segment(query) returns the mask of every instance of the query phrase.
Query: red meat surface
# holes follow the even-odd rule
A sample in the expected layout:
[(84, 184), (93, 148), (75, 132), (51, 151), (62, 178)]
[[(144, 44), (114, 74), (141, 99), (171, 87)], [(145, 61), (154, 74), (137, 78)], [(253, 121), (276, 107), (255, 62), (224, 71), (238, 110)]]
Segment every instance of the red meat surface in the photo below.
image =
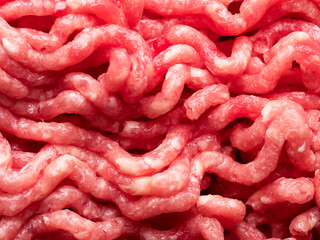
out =
[(0, 240), (27, 239), (100, 239), (191, 240), (195, 239), (230, 240), (307, 240), (320, 239), (320, 0), (210, 0), (204, 1), (182, 0), (4, 0), (0, 2)]

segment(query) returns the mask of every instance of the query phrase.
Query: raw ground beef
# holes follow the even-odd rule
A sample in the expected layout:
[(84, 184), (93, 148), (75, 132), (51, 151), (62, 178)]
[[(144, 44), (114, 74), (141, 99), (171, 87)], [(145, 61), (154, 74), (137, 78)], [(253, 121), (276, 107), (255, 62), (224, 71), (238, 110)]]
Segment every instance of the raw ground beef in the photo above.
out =
[(22, 239), (90, 239), (152, 239), (273, 240), (303, 240), (320, 239), (320, 0), (189, 0), (2, 0), (0, 4), (0, 240)]

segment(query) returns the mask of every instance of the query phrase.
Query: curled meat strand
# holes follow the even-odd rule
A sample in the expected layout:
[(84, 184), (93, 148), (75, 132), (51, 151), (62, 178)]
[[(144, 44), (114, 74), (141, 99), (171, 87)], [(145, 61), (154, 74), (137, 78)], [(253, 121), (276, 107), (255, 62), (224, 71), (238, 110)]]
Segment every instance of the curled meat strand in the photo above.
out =
[[(319, 56), (319, 46), (318, 42), (310, 37), (310, 35), (304, 32), (294, 32), (283, 38), (272, 48), (264, 56), (265, 60), (268, 65), (275, 59), (280, 56), (286, 52), (290, 55), (286, 57), (290, 61), (296, 60), (300, 64), (300, 68), (302, 72), (302, 78), (303, 82), (307, 89), (313, 91), (317, 93), (319, 90), (319, 81), (316, 80), (319, 79), (319, 74), (318, 67), (320, 63)], [(279, 49), (283, 49), (284, 52), (281, 54)], [(294, 51), (291, 51), (293, 47)]]
[(58, 188), (47, 197), (39, 203), (35, 212), (37, 214), (41, 214), (49, 212), (52, 212), (66, 208), (71, 208), (79, 214), (91, 220), (96, 221), (102, 221), (114, 217), (121, 216), (121, 212), (113, 206), (109, 206), (104, 204), (100, 204), (95, 201), (87, 194), (83, 192), (79, 189), (75, 187), (66, 185)]
[(235, 199), (227, 198), (217, 195), (205, 195), (199, 197), (197, 204), (197, 208), (199, 212), (205, 216), (217, 218), (221, 224), (225, 228), (229, 228), (234, 226), (238, 224), (243, 220), (246, 213), (246, 208), (244, 204), (240, 201)]
[[(189, 180), (189, 159), (186, 155), (181, 154), (169, 165), (168, 169), (160, 173), (155, 174), (151, 176), (137, 177), (132, 177), (119, 173), (116, 168), (101, 156), (90, 151), (75, 147), (69, 146), (55, 146), (60, 154), (69, 154), (85, 162), (101, 176), (113, 183), (123, 191), (132, 195), (145, 195), (164, 196), (168, 196), (176, 193), (185, 187)], [(158, 184), (166, 181), (166, 185)]]
[(320, 184), (320, 174), (319, 170), (316, 170), (315, 173), (314, 181), (315, 189), (315, 200), (318, 207), (320, 206), (320, 192), (319, 188)]
[(121, 0), (121, 5), (124, 13), (128, 22), (129, 27), (133, 27), (138, 23), (141, 18), (143, 14), (145, 2), (144, 0)]
[(128, 151), (129, 150), (138, 150), (151, 151), (153, 150), (160, 145), (164, 138), (164, 136), (160, 136), (156, 137), (146, 140), (147, 139), (142, 139), (139, 141), (138, 142), (136, 138), (129, 138), (118, 136), (120, 135), (115, 136), (111, 135), (110, 138), (115, 141), (124, 149)]
[(35, 214), (37, 215), (52, 212), (66, 208), (71, 208), (75, 211), (80, 215), (94, 221), (102, 221), (107, 219), (117, 217), (122, 215), (116, 208), (111, 206), (107, 206), (97, 203), (85, 193), (74, 187), (70, 186), (62, 186), (57, 189), (39, 203), (32, 204), (25, 209), (21, 212), (14, 216), (8, 217), (3, 217), (0, 221), (0, 226), (1, 239), (8, 240), (12, 238), (17, 234), (19, 230), (26, 222), (31, 216)]
[[(28, 152), (17, 150), (12, 150), (12, 168), (20, 169), (27, 165), (27, 164), (33, 160), (36, 155), (37, 154), (32, 152)], [(12, 147), (15, 148), (15, 146)], [(11, 144), (12, 146), (12, 143)]]
[(191, 27), (183, 25), (175, 25), (157, 39), (150, 43), (155, 52), (160, 52), (171, 45), (180, 44), (186, 44), (191, 46), (197, 51), (205, 65), (212, 74), (216, 76), (233, 77), (241, 75), (245, 70), (251, 57), (252, 44), (248, 37), (242, 36), (235, 39), (233, 44), (231, 56), (228, 58), (218, 49), (214, 42), (197, 30)]
[(302, 213), (295, 217), (291, 222), (289, 228), (291, 234), (303, 236), (308, 234), (317, 224), (320, 220), (320, 212), (318, 207), (314, 207)]
[(289, 229), (288, 231), (289, 226), (289, 222), (285, 220), (281, 221), (276, 221), (270, 224), (271, 231), (271, 235), (278, 238), (282, 239), (287, 237), (288, 235), (289, 237)]
[(183, 212), (188, 210), (192, 208), (197, 201), (200, 193), (200, 184), (199, 180), (195, 178), (191, 175), (188, 184), (180, 191), (176, 194), (169, 196), (145, 196), (137, 200), (131, 196), (125, 195), (119, 191), (114, 194), (113, 200), (117, 205), (123, 214), (133, 220), (139, 221), (165, 213), (178, 212)]
[[(319, 166), (319, 160), (317, 156), (310, 148), (312, 144), (312, 133), (307, 124), (306, 123), (306, 114), (300, 105), (290, 101), (282, 100), (275, 100), (267, 104), (261, 112), (261, 117), (257, 118), (255, 122), (249, 127), (244, 129), (242, 125), (236, 125), (231, 134), (230, 140), (231, 140), (233, 146), (244, 151), (247, 151), (260, 144), (264, 138), (273, 141), (275, 145), (281, 146), (286, 138), (286, 150), (290, 160), (298, 169), (305, 171), (315, 171)], [(276, 138), (273, 132), (275, 128), (279, 128), (279, 133)], [(286, 119), (286, 124), (282, 124), (280, 118)], [(271, 129), (267, 129), (268, 127), (273, 126)], [(245, 137), (243, 141), (239, 139)], [(291, 131), (295, 128), (295, 132)], [(280, 128), (282, 132), (280, 135)]]
[[(31, 48), (23, 37), (18, 32), (2, 19), (0, 19), (0, 36), (2, 39), (3, 46), (6, 51), (12, 58), (37, 71), (52, 70), (61, 70), (67, 67), (78, 63), (86, 58), (97, 48), (101, 46), (114, 45), (125, 48), (132, 53), (132, 58), (136, 59), (132, 63), (132, 70), (127, 81), (123, 94), (124, 99), (129, 103), (134, 103), (138, 101), (146, 88), (153, 74), (153, 66), (151, 60), (151, 52), (145, 41), (135, 32), (116, 25), (104, 25), (99, 27), (87, 28), (82, 31), (76, 36), (74, 40), (64, 45), (51, 53), (42, 53)], [(21, 52), (27, 53), (22, 55)]]
[[(113, 169), (107, 162), (100, 163), (98, 169), (100, 175), (112, 182), (117, 182), (117, 184), (123, 191), (133, 195), (152, 195), (167, 196), (175, 194), (184, 188), (188, 182), (190, 173), (189, 164), (190, 158), (200, 152), (208, 150), (220, 150), (219, 141), (217, 136), (208, 134), (209, 135), (203, 135), (190, 141), (185, 147), (178, 157), (175, 159), (165, 171), (150, 176), (130, 178), (122, 175), (115, 171)], [(109, 172), (113, 170), (113, 173)]]
[[(108, 92), (104, 86), (104, 82), (98, 81), (89, 75), (84, 73), (79, 72), (75, 72), (66, 75), (62, 81), (66, 89), (70, 89), (78, 91), (82, 95), (90, 102), (96, 106), (103, 114), (114, 119), (118, 119), (119, 120), (127, 118), (130, 116), (136, 117), (140, 115), (137, 110), (135, 105), (131, 106), (125, 103), (115, 94)], [(57, 109), (61, 106), (57, 104), (54, 104)], [(47, 109), (42, 112), (46, 114)], [(109, 68), (106, 74), (107, 76), (109, 72)]]
[(7, 73), (4, 70), (0, 69), (0, 93), (2, 93), (11, 98), (17, 99), (21, 99), (27, 96), (28, 92), (29, 92), (29, 88), (19, 80), (11, 76)]
[(266, 53), (265, 52), (264, 57), (266, 64), (258, 74), (245, 74), (238, 78), (230, 80), (229, 84), (230, 90), (233, 92), (265, 94), (273, 91), (277, 84), (280, 77), (286, 70), (290, 69), (294, 60), (300, 64), (302, 72), (303, 83), (308, 89), (316, 92), (319, 91), (319, 82), (315, 80), (319, 74), (318, 67), (320, 63), (318, 59), (319, 55), (318, 51), (319, 47), (317, 42), (312, 39), (306, 32), (293, 32), (283, 38)]
[[(293, 218), (303, 212), (306, 211), (312, 207), (312, 202), (310, 202), (303, 204), (291, 203), (287, 202), (283, 202), (273, 206), (273, 207), (268, 209), (264, 212), (261, 212), (253, 211), (247, 215), (245, 219), (250, 225), (255, 226), (270, 224), (273, 222), (282, 221), (286, 221)], [(290, 223), (288, 221), (288, 227)], [(289, 230), (289, 228), (286, 229)]]
[[(107, 184), (104, 180), (97, 177), (95, 173), (88, 165), (69, 155), (64, 155), (57, 158), (53, 161), (43, 170), (43, 174), (39, 177), (38, 181), (30, 188), (24, 191), (15, 194), (3, 193), (0, 194), (0, 199), (1, 205), (0, 209), (1, 215), (8, 216), (12, 216), (18, 213), (34, 202), (41, 200), (48, 196), (61, 181), (66, 178), (69, 178), (77, 184), (81, 186), (80, 189), (85, 192), (89, 192), (93, 195), (97, 197), (104, 193), (98, 192), (103, 189), (107, 189)], [(95, 186), (95, 190), (89, 189), (93, 186)]]
[(85, 163), (69, 155), (62, 155), (52, 162), (48, 167), (44, 169), (43, 174), (39, 179), (37, 183), (29, 189), (21, 193), (15, 194), (11, 194), (1, 193), (0, 198), (0, 209), (1, 215), (7, 216), (11, 216), (15, 215), (32, 203), (45, 198), (63, 179), (68, 178), (76, 184), (83, 192), (87, 192), (99, 199), (110, 200), (116, 203), (123, 214), (134, 220), (141, 220), (155, 216), (164, 213), (185, 211), (191, 208), (196, 202), (200, 192), (200, 183), (198, 179), (191, 176), (190, 180), (186, 187), (175, 195), (163, 197), (151, 196), (146, 196), (138, 199), (129, 195), (125, 194), (103, 179), (96, 176), (96, 173)]
[(213, 85), (205, 87), (202, 89), (197, 91), (193, 94), (184, 102), (183, 107), (186, 113), (186, 116), (191, 120), (197, 120), (205, 111), (211, 107), (221, 104), (225, 103), (228, 99), (229, 101), (230, 95), (228, 89), (225, 85), (219, 84), (215, 85)]
[(165, 239), (171, 239), (188, 238), (195, 239), (201, 237), (201, 236), (206, 239), (211, 240), (220, 240), (224, 239), (223, 233), (223, 229), (221, 225), (217, 219), (213, 218), (205, 217), (200, 214), (197, 214), (179, 225), (171, 229), (164, 231), (154, 229), (150, 227), (146, 227), (141, 231), (141, 235), (144, 239), (148, 240)]
[(99, 166), (97, 170), (101, 176), (118, 186), (121, 190), (131, 195), (138, 195), (169, 196), (177, 193), (185, 187), (189, 180), (189, 158), (182, 153), (168, 166), (168, 168), (162, 172), (156, 173), (151, 176), (135, 177), (129, 177), (125, 175), (119, 173), (116, 168), (111, 165), (106, 161), (99, 161)]
[(313, 137), (312, 148), (314, 149), (315, 153), (316, 156), (319, 157), (320, 143), (319, 145), (320, 131), (319, 132), (320, 127), (319, 123), (320, 111), (318, 110), (309, 110), (307, 113), (308, 119), (307, 123), (313, 133)]
[[(200, 29), (209, 29), (216, 34), (217, 38), (220, 36), (230, 36), (234, 34), (224, 33), (225, 28), (221, 29), (217, 28), (218, 21), (215, 23), (209, 16), (205, 16), (201, 14), (183, 15), (177, 17), (168, 17), (161, 19), (142, 19), (136, 27), (137, 31), (146, 39), (156, 38), (168, 29), (174, 25), (181, 24)], [(306, 0), (297, 0), (293, 1), (287, 0), (289, 1), (274, 1), (278, 3), (270, 5), (270, 6), (256, 23), (244, 30), (249, 32), (253, 30), (256, 30), (284, 17), (288, 14), (293, 13), (297, 13), (319, 26), (320, 20), (318, 6), (314, 1)], [(232, 5), (243, 1), (231, 1), (219, 1), (229, 9), (230, 15), (232, 11)], [(195, 11), (194, 6), (200, 3), (191, 1), (187, 4), (192, 5), (192, 9), (186, 9), (189, 11)], [(168, 9), (160, 9), (165, 11), (168, 10), (168, 14), (172, 15)], [(249, 17), (251, 17), (250, 9), (246, 9), (249, 13)], [(239, 14), (234, 14), (234, 17), (239, 17)], [(180, 5), (179, 10), (180, 12), (182, 10)], [(177, 4), (182, 4), (179, 0)], [(167, 1), (167, 3), (171, 4), (171, 2)], [(251, 3), (256, 4), (252, 0)], [(257, 11), (261, 11), (260, 7)], [(234, 25), (233, 21), (230, 25)], [(235, 30), (238, 31), (239, 27)], [(226, 16), (220, 16), (223, 18)], [(214, 37), (213, 40), (217, 40)]]
[(183, 112), (182, 108), (178, 107), (168, 113), (164, 115), (152, 120), (142, 121), (136, 121), (130, 120), (124, 121), (122, 125), (122, 129), (119, 133), (120, 136), (125, 137), (129, 137), (139, 139), (149, 139), (160, 136), (166, 133), (171, 126), (176, 125), (181, 122), (182, 122), (183, 118)]
[(268, 9), (264, 16), (255, 27), (255, 29), (259, 29), (259, 27), (260, 27), (273, 22), (284, 17), (288, 14), (292, 13), (301, 15), (305, 16), (304, 18), (313, 23), (314, 23), (319, 26), (320, 21), (319, 12), (319, 7), (318, 9), (319, 4), (314, 1), (310, 0), (296, 0), (294, 1), (288, 0), (286, 1), (279, 1), (279, 2)]
[(0, 183), (0, 190), (4, 192), (11, 193), (19, 193), (27, 189), (37, 182), (40, 176), (42, 171), (47, 167), (49, 163), (57, 157), (57, 153), (54, 147), (45, 147), (29, 162), (25, 165), (22, 169), (16, 170), (12, 168), (13, 162), (12, 155), (9, 143), (2, 137), (1, 140), (1, 146), (2, 154), (0, 166), (0, 172), (1, 176)]
[(83, 30), (83, 29), (92, 27), (98, 24), (98, 22), (94, 17), (78, 14), (70, 14), (57, 18), (48, 33), (28, 28), (19, 28), (18, 30), (21, 34), (33, 48), (39, 51), (44, 52), (52, 52), (61, 47), (68, 39), (68, 38), (73, 32)]
[[(13, 113), (27, 118), (45, 120), (51, 119), (65, 113), (74, 114), (78, 114), (82, 116), (91, 123), (91, 125), (108, 132), (117, 133), (119, 129), (121, 122), (110, 118), (106, 116), (96, 109), (94, 105), (85, 98), (77, 91), (68, 90), (66, 91), (60, 92), (57, 96), (51, 99), (47, 100), (39, 101), (41, 102), (35, 101), (24, 100), (14, 101), (4, 96), (0, 95), (0, 105), (4, 106)], [(48, 95), (55, 94), (55, 90), (52, 91), (48, 92), (47, 91)], [(70, 104), (63, 104), (67, 101)], [(29, 111), (25, 111), (26, 108)]]
[[(66, 82), (72, 73), (80, 75), (84, 78), (85, 74), (78, 72), (90, 68), (98, 67), (109, 61), (109, 65), (107, 69), (107, 72), (100, 75), (97, 80), (106, 91), (110, 93), (110, 97), (117, 98), (117, 96), (112, 94), (111, 93), (118, 92), (124, 88), (130, 75), (131, 68), (133, 62), (137, 62), (136, 57), (129, 54), (125, 48), (113, 47), (101, 47), (96, 49), (93, 53), (81, 62), (75, 65), (71, 66), (66, 69), (66, 72), (73, 72), (64, 77), (63, 81)], [(91, 76), (86, 76), (88, 82), (92, 78)], [(115, 111), (115, 109), (112, 110)]]
[[(196, 50), (192, 47), (188, 45), (184, 44), (177, 44), (170, 46), (161, 52), (156, 56), (155, 56), (153, 61), (155, 74), (153, 81), (147, 86), (146, 92), (150, 92), (156, 88), (159, 85), (163, 79), (163, 77), (168, 70), (172, 67), (177, 64), (185, 64), (195, 68), (202, 68), (203, 64), (199, 55)], [(215, 83), (217, 80), (212, 77), (207, 77), (201, 81), (205, 84)], [(198, 69), (199, 75), (205, 75), (201, 73)], [(192, 82), (188, 84), (192, 85)], [(197, 82), (193, 83), (197, 85)], [(208, 81), (210, 82), (205, 82), (205, 80)]]
[(113, 1), (109, 0), (98, 0), (93, 3), (89, 0), (85, 0), (80, 2), (75, 0), (69, 0), (65, 1), (61, 0), (53, 0), (27, 1), (19, 0), (6, 3), (0, 7), (0, 16), (7, 21), (11, 21), (27, 15), (42, 16), (54, 15), (55, 16), (59, 15), (62, 13), (66, 14), (71, 13), (76, 13), (89, 15), (92, 14), (103, 20), (108, 23), (120, 25), (125, 26), (127, 25), (126, 18), (123, 12)]
[(104, 153), (104, 155), (109, 161), (115, 165), (120, 172), (135, 176), (140, 176), (156, 172), (169, 165), (178, 155), (183, 149), (185, 145), (191, 136), (191, 132), (190, 127), (183, 125), (179, 125), (171, 129), (168, 133), (164, 141), (154, 150), (145, 154), (142, 156), (134, 157), (123, 149), (115, 142), (110, 139), (95, 132), (85, 130), (68, 123), (55, 123), (35, 122), (31, 120), (23, 118), (17, 118), (8, 111), (3, 108), (0, 115), (1, 118), (6, 119), (6, 124), (1, 126), (0, 127), (6, 129), (6, 131), (23, 138), (57, 144), (69, 145), (69, 144), (81, 147), (85, 147), (93, 151)]
[(113, 151), (107, 151), (104, 155), (107, 159), (115, 165), (120, 172), (133, 176), (140, 176), (157, 172), (170, 164), (178, 155), (183, 149), (190, 137), (191, 133), (189, 126), (177, 125), (177, 126), (168, 131), (167, 135), (165, 139), (156, 149), (152, 151), (147, 153), (140, 157), (132, 157), (128, 152), (122, 151), (118, 149)]
[[(319, 110), (320, 108), (320, 97), (316, 94), (306, 92), (294, 91), (290, 91), (292, 92), (275, 93), (268, 95), (266, 95), (267, 98), (271, 100), (289, 100), (295, 102), (299, 104), (306, 110), (312, 110), (316, 109)], [(305, 118), (308, 120), (309, 118), (310, 117)]]
[(110, 60), (110, 53), (113, 47), (107, 46), (104, 47), (99, 47), (93, 51), (90, 55), (80, 62), (74, 65), (69, 66), (63, 71), (61, 71), (65, 74), (67, 73), (78, 72), (82, 72), (87, 70), (91, 68), (95, 68), (100, 66), (106, 63)]
[(151, 40), (156, 38), (163, 34), (164, 32), (173, 26), (177, 24), (189, 25), (182, 22), (180, 23), (178, 19), (174, 18), (166, 18), (152, 19), (143, 16), (143, 17), (134, 28), (143, 38), (147, 40)]
[(0, 46), (0, 63), (2, 71), (4, 71), (8, 74), (13, 78), (16, 78), (24, 84), (28, 86), (46, 86), (55, 84), (58, 80), (58, 77), (52, 74), (44, 72), (40, 73), (35, 71), (33, 71), (25, 67), (19, 63), (15, 61), (10, 57), (8, 55), (1, 45)]
[[(195, 205), (198, 199), (200, 192), (201, 180), (203, 176), (197, 176), (194, 170), (194, 167), (191, 166), (191, 170), (189, 180), (187, 184), (182, 190), (175, 194), (170, 196), (162, 196), (157, 197), (153, 196), (145, 196), (134, 202), (130, 200), (123, 200), (117, 197), (114, 201), (118, 206), (123, 214), (127, 216), (132, 219), (137, 220), (145, 219), (149, 217), (158, 215), (162, 213), (175, 212), (182, 212), (188, 210)], [(204, 135), (191, 141), (185, 149), (184, 152), (187, 155), (189, 159), (192, 158), (200, 152), (208, 150), (219, 150), (218, 140), (216, 136), (208, 135)], [(151, 206), (147, 208), (146, 206)]]
[[(32, 118), (47, 120), (66, 113), (73, 114), (77, 114), (81, 115), (87, 119), (92, 125), (97, 127), (102, 130), (110, 132), (117, 133), (119, 129), (120, 122), (110, 118), (106, 116), (98, 110), (96, 109), (94, 105), (90, 102), (77, 91), (68, 90), (60, 93), (54, 98), (44, 101), (38, 103), (34, 103), (34, 113), (37, 115)], [(66, 102), (67, 100), (68, 104), (62, 104)], [(30, 105), (27, 101), (26, 105)]]
[(4, 240), (13, 240), (19, 230), (28, 219), (32, 216), (35, 211), (36, 207), (36, 205), (30, 205), (29, 207), (14, 216), (8, 217), (2, 217), (0, 221), (0, 238)]
[[(110, 55), (109, 66), (107, 72), (99, 77), (98, 79), (103, 85), (107, 92), (116, 92), (120, 91), (125, 84), (127, 79), (129, 76), (131, 68), (131, 63), (130, 56), (128, 53), (128, 51), (122, 48), (115, 48), (111, 50)], [(121, 73), (120, 71), (121, 68)]]
[(256, 192), (247, 200), (246, 204), (250, 206), (257, 211), (264, 211), (269, 208), (278, 203), (286, 201), (293, 203), (303, 204), (308, 202), (312, 200), (314, 196), (314, 187), (313, 183), (309, 179), (301, 177), (301, 178), (294, 179), (284, 178), (280, 178), (273, 182), (263, 187)]
[[(228, 6), (232, 1), (187, 1), (163, 1), (159, 2), (155, 0), (146, 0), (145, 4), (146, 10), (165, 16), (179, 15), (177, 16), (200, 14), (204, 15), (210, 18), (213, 31), (218, 33), (221, 35), (235, 36), (245, 32), (251, 28), (262, 19), (265, 13), (268, 13), (268, 10), (272, 8), (275, 4), (279, 3), (282, 11), (279, 15), (272, 13), (278, 18), (290, 12), (300, 12), (307, 13), (309, 17), (316, 21), (319, 20), (315, 14), (312, 15), (313, 9), (316, 9), (316, 4), (310, 1), (301, 1), (297, 4), (295, 4), (291, 1), (284, 1), (274, 0), (262, 1), (246, 0), (242, 2), (238, 14), (233, 14), (228, 10)], [(309, 7), (308, 12), (305, 8), (306, 4)]]
[(53, 212), (41, 214), (29, 220), (19, 231), (15, 238), (16, 239), (31, 239), (35, 236), (42, 233), (53, 232), (59, 230), (65, 230), (69, 232), (77, 239), (114, 239), (124, 234), (135, 234), (132, 231), (133, 227), (131, 222), (128, 223), (125, 218), (117, 217), (112, 219), (108, 219), (100, 222), (94, 222), (82, 217), (75, 213), (69, 210), (61, 210)]
[(230, 229), (236, 236), (239, 240), (253, 239), (260, 240), (267, 239), (265, 235), (257, 228), (256, 227), (251, 225), (245, 221), (243, 221), (231, 229)]
[[(202, 75), (202, 79), (206, 82), (211, 82), (211, 80), (206, 81), (207, 78), (211, 79), (211, 75), (203, 70), (199, 69), (193, 69), (189, 66), (182, 64), (176, 64), (169, 69), (164, 80), (161, 91), (156, 94), (157, 95), (143, 97), (140, 101), (140, 112), (149, 118), (153, 119), (158, 117), (172, 110), (179, 100), (184, 88), (184, 85), (189, 83), (193, 81), (198, 78), (198, 71)], [(211, 92), (214, 96), (214, 98), (219, 98), (220, 95), (227, 94), (228, 90), (223, 88), (218, 88), (219, 91), (215, 91)], [(226, 101), (228, 97), (221, 97), (222, 102)], [(216, 103), (214, 100), (211, 104), (214, 105), (220, 103), (219, 99)], [(207, 104), (210, 106), (210, 103)]]
[(308, 22), (300, 20), (290, 19), (283, 19), (269, 25), (263, 28), (256, 33), (251, 38), (253, 45), (253, 50), (258, 53), (263, 54), (273, 47), (272, 46), (282, 38), (291, 33), (297, 31), (301, 31), (309, 34), (311, 38), (312, 38), (316, 41), (320, 41), (320, 31), (319, 27), (315, 24)]
[(254, 120), (260, 115), (261, 111), (269, 101), (267, 99), (251, 95), (240, 95), (231, 99), (212, 110), (202, 118), (199, 119), (198, 130), (200, 132), (215, 131), (219, 131), (226, 127), (229, 124), (236, 119), (245, 117)]
[[(277, 165), (283, 144), (287, 141), (286, 148), (292, 162), (301, 169), (305, 170), (314, 171), (317, 167), (319, 163), (312, 151), (310, 150), (311, 140), (311, 135), (310, 130), (307, 126), (301, 113), (304, 113), (303, 109), (298, 105), (292, 102), (288, 102), (279, 100), (268, 103), (261, 111), (262, 118), (264, 122), (269, 124), (265, 129), (265, 134), (252, 137), (257, 139), (252, 142), (252, 138), (247, 141), (252, 143), (261, 139), (264, 135), (264, 144), (254, 160), (248, 163), (244, 164), (237, 162), (230, 156), (217, 152), (205, 152), (198, 155), (192, 160), (197, 168), (197, 174), (201, 175), (205, 172), (214, 173), (223, 178), (229, 181), (249, 185), (260, 182), (268, 176), (271, 172), (275, 170)], [(285, 110), (281, 107), (285, 105)]]
[[(69, 73), (57, 85), (49, 89), (45, 88), (32, 88), (29, 92), (25, 99), (18, 101), (14, 101), (1, 96), (1, 104), (17, 114), (36, 119), (49, 119), (64, 113), (73, 113), (83, 115), (92, 115), (96, 112), (99, 116), (98, 110), (107, 117), (120, 120), (133, 116), (136, 117), (141, 115), (136, 110), (135, 105), (131, 106), (125, 103), (116, 94), (110, 93), (110, 94), (103, 88), (101, 83), (93, 78), (89, 75), (84, 73)], [(62, 100), (68, 101), (68, 98), (71, 106), (65, 106), (61, 105)], [(28, 111), (23, 111), (22, 105), (28, 106)]]

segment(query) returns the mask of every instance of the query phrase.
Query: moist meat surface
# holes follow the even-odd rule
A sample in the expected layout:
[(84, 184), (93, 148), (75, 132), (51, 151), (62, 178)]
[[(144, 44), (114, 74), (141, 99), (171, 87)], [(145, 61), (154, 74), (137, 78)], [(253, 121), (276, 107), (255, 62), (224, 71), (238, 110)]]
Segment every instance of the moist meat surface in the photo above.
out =
[(205, 1), (189, 0), (5, 0), (0, 2), (0, 239), (120, 239), (171, 239), (254, 240), (267, 239), (308, 240), (320, 238), (320, 53), (320, 0), (211, 0)]

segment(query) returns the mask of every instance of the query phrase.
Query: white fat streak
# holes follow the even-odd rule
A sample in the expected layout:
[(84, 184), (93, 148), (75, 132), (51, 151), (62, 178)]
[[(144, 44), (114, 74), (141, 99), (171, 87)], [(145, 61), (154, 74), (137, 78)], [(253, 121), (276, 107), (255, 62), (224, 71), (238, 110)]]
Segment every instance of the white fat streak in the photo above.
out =
[(198, 161), (196, 161), (194, 165), (195, 171), (195, 175), (197, 176), (201, 176), (203, 173), (203, 169), (202, 164)]
[(146, 190), (150, 189), (149, 188), (150, 182), (151, 184), (151, 179), (146, 177), (142, 177), (140, 178), (136, 178), (133, 183), (132, 190), (133, 190), (135, 195), (140, 195), (145, 194)]
[(149, 157), (145, 157), (145, 162), (150, 166), (153, 164), (154, 160), (153, 159)]
[(43, 219), (44, 222), (47, 226), (50, 222), (50, 219), (46, 216), (44, 216)]
[(303, 152), (305, 150), (306, 142), (304, 142), (298, 149), (297, 151), (299, 152)]
[(51, 134), (47, 133), (48, 132), (43, 132), (42, 134), (42, 138), (45, 139), (50, 139), (52, 137)]
[[(134, 174), (138, 172), (139, 170), (139, 169), (135, 162), (125, 157), (123, 158), (119, 158), (116, 160), (116, 164), (118, 164), (120, 168), (120, 170), (128, 174)], [(153, 158), (149, 157), (145, 157), (144, 160), (145, 163), (153, 169), (160, 169), (163, 167), (163, 163), (161, 160), (157, 160)]]
[(71, 146), (72, 147), (69, 147), (70, 154), (73, 156), (77, 156), (82, 153), (79, 151), (80, 150), (76, 148)]
[(2, 155), (0, 158), (0, 166), (4, 165), (6, 166), (10, 161), (11, 156), (9, 152), (7, 151), (6, 151), (0, 155)]
[(169, 51), (165, 53), (163, 60), (164, 64), (165, 63), (171, 62), (174, 58), (175, 59), (177, 55), (181, 54), (181, 47), (177, 46), (173, 46), (175, 47), (171, 47)]
[(207, 148), (208, 146), (208, 142), (204, 140), (202, 140), (198, 142), (198, 145), (201, 150), (203, 150)]
[(173, 184), (171, 184), (169, 188), (170, 191), (172, 191), (177, 187)]
[(124, 127), (126, 131), (133, 129), (139, 129), (140, 127), (140, 126), (139, 122), (132, 121), (128, 121), (124, 123), (126, 124), (124, 126), (126, 127)]
[(80, 173), (81, 177), (82, 178), (77, 181), (80, 183), (84, 183), (86, 179), (86, 175), (82, 170)]
[(92, 91), (91, 90), (89, 95), (90, 96), (88, 96), (91, 101), (95, 101), (98, 97), (98, 94), (96, 92)]
[(8, 39), (4, 38), (3, 37), (2, 42), (3, 46), (6, 51), (12, 54), (14, 54), (18, 52), (19, 51), (17, 47), (11, 42)]
[(223, 93), (221, 96), (221, 98), (225, 99), (229, 99), (230, 96), (229, 93)]
[(168, 71), (166, 74), (166, 79), (173, 78), (174, 78), (174, 74), (176, 74), (172, 72), (174, 71)]
[(17, 204), (13, 203), (11, 203), (9, 207), (10, 211), (16, 211), (17, 207)]
[(83, 210), (84, 217), (85, 216), (91, 213), (92, 211), (92, 209), (86, 208)]
[(159, 169), (163, 168), (163, 162), (160, 160), (152, 158), (147, 157), (146, 156), (145, 161), (152, 169)]
[(272, 203), (272, 198), (266, 196), (262, 196), (260, 199), (261, 203), (265, 204), (269, 204)]
[(59, 11), (60, 10), (64, 10), (66, 7), (66, 2), (57, 2), (55, 8), (55, 12)]
[(270, 114), (272, 110), (272, 106), (271, 104), (267, 104), (262, 110), (261, 113), (262, 117), (262, 121), (265, 122), (267, 122), (270, 118)]
[(190, 70), (190, 74), (192, 78), (199, 78), (203, 76), (203, 70), (198, 68), (191, 67)]
[(177, 150), (181, 148), (181, 144), (177, 138), (174, 138), (173, 140), (172, 138), (171, 145), (174, 149), (178, 149)]
[(65, 161), (59, 161), (57, 166), (56, 167), (52, 172), (52, 175), (55, 176), (59, 175), (60, 173), (65, 171), (68, 167), (68, 163), (67, 165)]
[(129, 174), (135, 174), (139, 169), (138, 170), (136, 164), (134, 164), (134, 162), (129, 160), (129, 159), (125, 157), (123, 158), (119, 158), (116, 160), (116, 164), (118, 164), (120, 168), (121, 171), (126, 173)]
[(68, 0), (66, 1), (68, 6), (74, 10), (77, 9), (81, 8), (86, 4), (86, 0)]
[(210, 195), (206, 195), (208, 196), (200, 196), (197, 202), (198, 205), (206, 205), (208, 201), (210, 201), (211, 198)]
[(89, 239), (91, 234), (86, 230), (81, 231), (83, 232), (78, 232), (75, 234), (73, 235), (78, 239)]
[(266, 131), (266, 134), (264, 134), (268, 137), (274, 137), (278, 135), (278, 131), (276, 131), (276, 130), (272, 128), (268, 128)]
[(251, 204), (250, 202), (251, 207), (255, 210), (258, 204), (256, 202), (252, 202)]
[(221, 58), (216, 58), (214, 61), (215, 64), (217, 68), (222, 70), (224, 69), (227, 64), (228, 66), (229, 61), (227, 59)]
[(136, 72), (138, 68), (139, 64), (136, 58), (131, 58), (131, 66), (132, 70), (130, 71), (135, 72)]
[(231, 199), (228, 203), (228, 205), (232, 208), (237, 208), (238, 206), (237, 201), (233, 199)]

